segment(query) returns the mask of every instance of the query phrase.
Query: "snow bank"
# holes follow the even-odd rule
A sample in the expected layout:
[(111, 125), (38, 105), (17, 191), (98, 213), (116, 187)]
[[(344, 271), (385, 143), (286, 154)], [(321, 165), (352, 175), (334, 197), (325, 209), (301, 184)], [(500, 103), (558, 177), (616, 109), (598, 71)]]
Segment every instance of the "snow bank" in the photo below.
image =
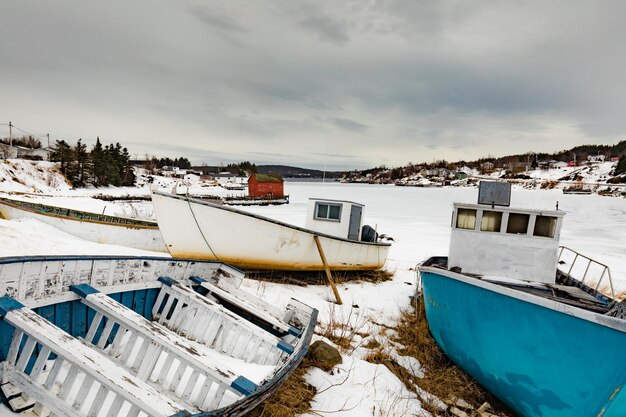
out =
[(7, 192), (16, 192), (49, 193), (68, 191), (72, 187), (58, 169), (58, 164), (45, 161), (32, 161), (20, 159), (0, 160), (0, 190)]

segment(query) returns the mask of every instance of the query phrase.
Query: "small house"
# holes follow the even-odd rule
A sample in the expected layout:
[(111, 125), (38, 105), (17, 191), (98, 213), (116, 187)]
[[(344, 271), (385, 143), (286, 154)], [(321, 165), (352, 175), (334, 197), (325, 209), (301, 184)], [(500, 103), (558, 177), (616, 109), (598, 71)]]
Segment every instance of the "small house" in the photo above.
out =
[(589, 155), (587, 158), (588, 162), (605, 162), (606, 157), (607, 156), (599, 154), (601, 155)]
[(248, 195), (251, 197), (263, 197), (268, 196), (276, 198), (280, 198), (284, 197), (284, 181), (279, 175), (267, 174), (252, 174), (248, 180)]
[(216, 174), (213, 174), (214, 180), (218, 182), (222, 186), (226, 184), (246, 184), (246, 177), (241, 176), (228, 172), (220, 172)]
[(188, 174), (184, 175), (184, 180), (189, 182), (192, 183), (196, 183), (200, 182), (200, 176), (196, 174), (192, 173), (186, 173)]
[(495, 169), (495, 165), (493, 162), (487, 161), (486, 162), (482, 162), (480, 165), (480, 168), (484, 171), (492, 171)]

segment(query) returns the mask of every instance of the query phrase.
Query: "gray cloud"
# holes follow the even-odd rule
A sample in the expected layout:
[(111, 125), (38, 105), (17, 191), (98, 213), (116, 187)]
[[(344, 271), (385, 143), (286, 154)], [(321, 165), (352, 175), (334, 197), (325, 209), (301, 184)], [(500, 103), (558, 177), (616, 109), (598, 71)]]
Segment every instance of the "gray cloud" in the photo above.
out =
[(237, 33), (247, 32), (244, 26), (235, 20), (233, 16), (215, 12), (203, 8), (197, 5), (189, 7), (192, 14), (198, 17), (198, 19), (209, 26), (225, 32), (239, 32)]
[(303, 19), (299, 22), (299, 26), (318, 35), (321, 40), (328, 42), (339, 44), (345, 44), (350, 40), (345, 23), (321, 14), (310, 16)]
[(141, 0), (129, 3), (118, 0), (95, 4), (72, 0), (60, 0), (54, 4), (25, 0), (5, 4), (0, 19), (0, 77), (1, 83), (0, 118), (34, 132), (50, 132), (53, 138), (119, 140), (136, 153), (178, 153), (210, 163), (256, 158), (268, 162), (322, 167), (330, 162), (350, 168), (444, 159), (452, 160), (529, 151), (552, 151), (583, 143), (614, 143), (626, 134), (626, 92), (622, 87), (626, 65), (624, 16), (626, 3), (617, 1), (593, 3), (582, 0), (474, 2), (427, 0), (269, 2), (244, 2)]
[(363, 132), (368, 129), (367, 125), (349, 119), (343, 118), (329, 118), (325, 121), (346, 131), (359, 132)]

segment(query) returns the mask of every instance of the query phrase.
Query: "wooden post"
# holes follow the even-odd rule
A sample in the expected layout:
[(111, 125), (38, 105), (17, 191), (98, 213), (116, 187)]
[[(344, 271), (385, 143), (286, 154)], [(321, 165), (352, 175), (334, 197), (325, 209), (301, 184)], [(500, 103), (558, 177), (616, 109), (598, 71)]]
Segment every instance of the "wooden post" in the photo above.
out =
[(334, 294), (337, 304), (342, 305), (342, 301), (339, 293), (336, 286), (329, 267), (320, 241), (319, 236), (315, 235), (314, 238), (316, 245), (324, 266), (325, 272)]

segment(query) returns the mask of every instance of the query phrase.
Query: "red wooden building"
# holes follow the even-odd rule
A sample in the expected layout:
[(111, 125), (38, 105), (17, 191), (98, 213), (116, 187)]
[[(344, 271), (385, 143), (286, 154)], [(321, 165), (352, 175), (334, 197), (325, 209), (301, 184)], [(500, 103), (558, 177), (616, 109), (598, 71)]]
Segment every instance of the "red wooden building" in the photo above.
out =
[(283, 180), (280, 176), (271, 174), (252, 174), (248, 180), (248, 195), (251, 197), (263, 197), (268, 196), (276, 198), (280, 198), (284, 197), (284, 191)]

